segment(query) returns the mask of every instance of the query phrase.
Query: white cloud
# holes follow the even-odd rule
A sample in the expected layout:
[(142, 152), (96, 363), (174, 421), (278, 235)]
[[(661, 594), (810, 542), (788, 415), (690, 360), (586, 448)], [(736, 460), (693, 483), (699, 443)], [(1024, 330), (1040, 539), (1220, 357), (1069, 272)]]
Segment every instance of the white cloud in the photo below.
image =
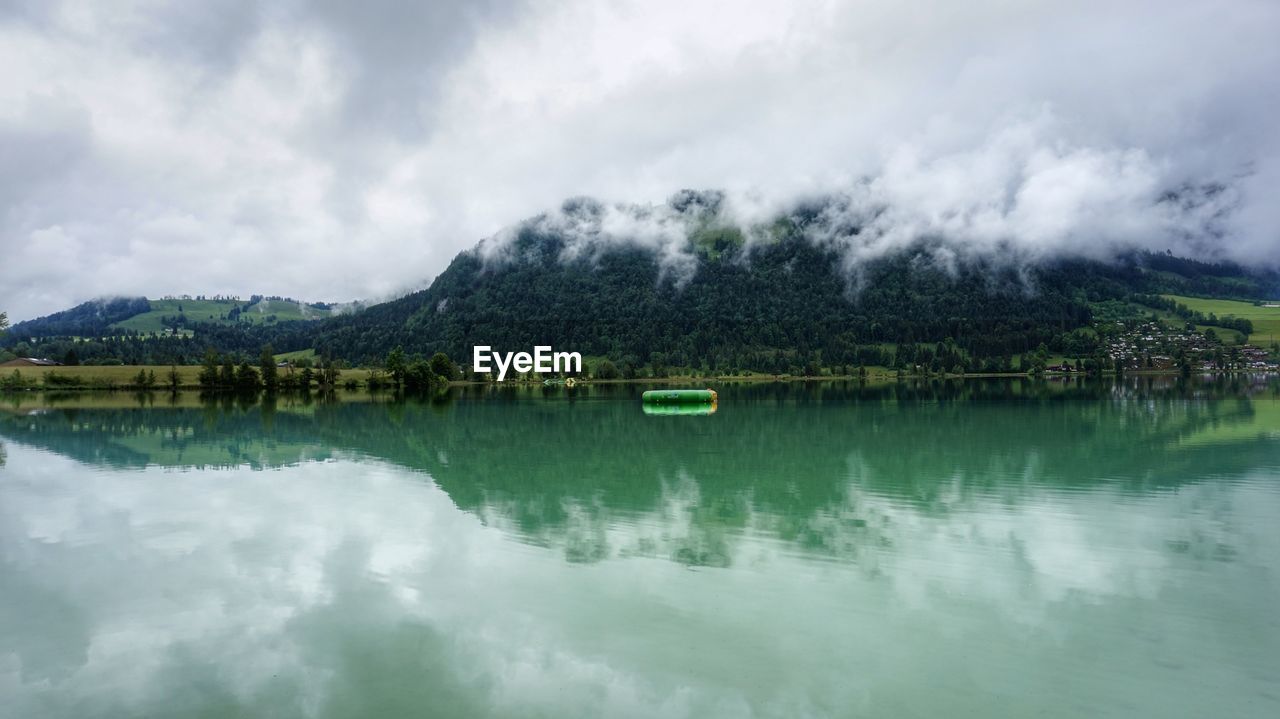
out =
[[(354, 15), (339, 2), (229, 3), (203, 8), (155, 0), (0, 4), (0, 147), (5, 169), (0, 185), (0, 303), (16, 321), (101, 294), (264, 292), (333, 300), (377, 296), (426, 282), (461, 249), (576, 195), (646, 205), (685, 187), (725, 189), (736, 211), (779, 207), (800, 196), (834, 192), (890, 201), (907, 224), (885, 230), (884, 242), (914, 230), (956, 231), (980, 246), (1008, 236), (1037, 252), (1075, 246), (1093, 253), (1121, 241), (1261, 263), (1280, 257), (1280, 212), (1268, 196), (1280, 169), (1274, 72), (1280, 67), (1280, 6), (1259, 0), (1213, 6), (1192, 0), (1157, 3), (897, 3), (614, 3), (376, 5)], [(46, 273), (29, 267), (34, 233), (61, 228), (88, 249)], [(1231, 188), (1190, 213), (1151, 203), (1163, 190), (1218, 182)], [(1206, 234), (1202, 224), (1223, 205), (1235, 208)]]

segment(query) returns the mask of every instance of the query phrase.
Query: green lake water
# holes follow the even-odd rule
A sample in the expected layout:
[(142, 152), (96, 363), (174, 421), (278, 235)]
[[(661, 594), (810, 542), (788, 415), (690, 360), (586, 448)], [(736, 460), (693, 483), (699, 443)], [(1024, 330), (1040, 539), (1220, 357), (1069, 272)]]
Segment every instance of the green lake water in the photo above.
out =
[(1242, 379), (1209, 384), (1143, 379), (1103, 384), (976, 381), (864, 388), (830, 383), (722, 386), (715, 414), (654, 416), (641, 411), (640, 386), (462, 390), (437, 401), (281, 399), (268, 403), (148, 396), (0, 398), (0, 717), (1280, 717), (1280, 394), (1274, 381)]

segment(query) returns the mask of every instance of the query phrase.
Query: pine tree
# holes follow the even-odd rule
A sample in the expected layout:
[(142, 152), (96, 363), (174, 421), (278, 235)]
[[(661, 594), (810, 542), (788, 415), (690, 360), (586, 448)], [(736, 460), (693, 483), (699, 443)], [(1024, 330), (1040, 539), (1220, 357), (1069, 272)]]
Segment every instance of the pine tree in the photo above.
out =
[(267, 344), (262, 347), (259, 360), (260, 364), (259, 368), (260, 370), (262, 383), (268, 392), (274, 392), (278, 386), (278, 376), (276, 363), (271, 345)]
[(198, 382), (202, 389), (212, 389), (219, 386), (218, 354), (211, 348), (206, 350), (198, 377)]
[(398, 387), (404, 383), (407, 366), (407, 361), (402, 347), (397, 346), (387, 354), (386, 365), (386, 369), (391, 378), (392, 382)]

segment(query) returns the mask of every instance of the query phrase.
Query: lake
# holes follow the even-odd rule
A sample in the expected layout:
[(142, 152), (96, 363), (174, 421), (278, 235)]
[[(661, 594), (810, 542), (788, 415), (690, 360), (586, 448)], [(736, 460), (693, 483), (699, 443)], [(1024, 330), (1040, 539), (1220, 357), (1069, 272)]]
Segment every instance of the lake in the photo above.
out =
[(977, 380), (864, 387), (835, 383), (721, 385), (718, 409), (710, 415), (652, 416), (639, 406), (641, 387), (463, 388), (432, 402), (373, 397), (198, 400), (194, 395), (0, 396), (0, 716), (9, 717), (749, 717), (1276, 717), (1280, 712), (1280, 393), (1275, 379), (1239, 377), (1210, 383), (1143, 377), (1117, 382)]

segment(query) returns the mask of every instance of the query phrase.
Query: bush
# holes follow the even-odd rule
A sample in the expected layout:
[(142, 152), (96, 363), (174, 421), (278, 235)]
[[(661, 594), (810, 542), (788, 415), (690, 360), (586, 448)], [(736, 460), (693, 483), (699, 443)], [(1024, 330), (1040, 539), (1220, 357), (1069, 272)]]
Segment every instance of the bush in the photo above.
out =
[(16, 390), (31, 388), (34, 384), (22, 376), (19, 370), (15, 369), (12, 374), (6, 377), (0, 377), (0, 390)]
[(84, 381), (79, 377), (60, 374), (53, 371), (51, 371), (44, 375), (43, 382), (45, 386), (52, 387), (79, 387), (84, 385)]

